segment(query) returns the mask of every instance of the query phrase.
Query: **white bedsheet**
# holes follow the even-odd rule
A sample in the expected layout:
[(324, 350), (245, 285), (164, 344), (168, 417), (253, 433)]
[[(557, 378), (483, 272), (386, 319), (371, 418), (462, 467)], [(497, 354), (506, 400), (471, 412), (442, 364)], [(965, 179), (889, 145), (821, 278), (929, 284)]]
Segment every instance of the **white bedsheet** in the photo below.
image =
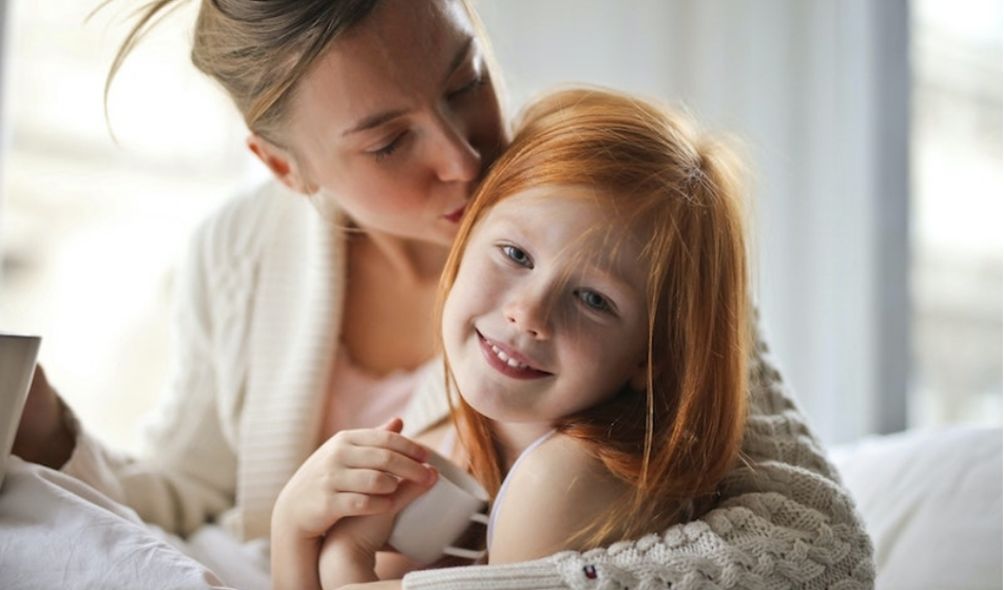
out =
[(218, 527), (207, 526), (185, 541), (144, 524), (132, 510), (116, 503), (82, 482), (58, 472), (11, 457), (0, 494), (0, 586), (6, 590), (23, 589), (80, 588), (165, 590), (172, 589), (238, 588), (244, 590), (266, 590), (269, 586), (267, 548), (264, 542), (241, 544)]

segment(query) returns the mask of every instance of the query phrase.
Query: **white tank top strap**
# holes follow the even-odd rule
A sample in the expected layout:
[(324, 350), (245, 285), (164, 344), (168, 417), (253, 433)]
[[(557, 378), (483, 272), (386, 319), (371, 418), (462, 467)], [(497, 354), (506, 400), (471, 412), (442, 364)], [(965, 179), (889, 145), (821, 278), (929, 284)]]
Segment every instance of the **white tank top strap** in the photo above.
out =
[(487, 528), (487, 546), (490, 552), (491, 543), (494, 527), (498, 512), (508, 488), (511, 474), (515, 471), (524, 459), (534, 450), (554, 435), (557, 431), (552, 429), (535, 440), (523, 450), (506, 475), (500, 486), (498, 493), (491, 506)]

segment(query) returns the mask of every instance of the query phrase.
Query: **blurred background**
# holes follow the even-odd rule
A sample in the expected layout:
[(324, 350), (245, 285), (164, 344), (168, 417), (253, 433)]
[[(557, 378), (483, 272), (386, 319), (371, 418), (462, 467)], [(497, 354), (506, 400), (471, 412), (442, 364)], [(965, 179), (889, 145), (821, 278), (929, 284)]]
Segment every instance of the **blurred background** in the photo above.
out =
[[(709, 127), (741, 137), (754, 175), (756, 292), (768, 343), (814, 430), (829, 444), (848, 442), (869, 434), (963, 423), (1001, 424), (1002, 416), (1002, 0), (757, 0), (509, 0), (476, 2), (495, 47), (514, 109), (541, 91), (563, 82), (595, 82), (687, 107)], [(174, 12), (142, 43), (121, 71), (109, 97), (110, 120), (105, 122), (102, 99), (105, 74), (139, 1), (116, 0), (88, 20), (97, 1), (0, 2), (0, 254), (0, 331), (42, 334), (41, 358), (53, 382), (98, 437), (126, 449), (137, 448), (140, 418), (160, 395), (168, 360), (172, 268), (194, 225), (227, 199), (261, 181), (266, 173), (244, 148), (245, 129), (224, 95), (189, 64), (188, 52), (195, 2)]]

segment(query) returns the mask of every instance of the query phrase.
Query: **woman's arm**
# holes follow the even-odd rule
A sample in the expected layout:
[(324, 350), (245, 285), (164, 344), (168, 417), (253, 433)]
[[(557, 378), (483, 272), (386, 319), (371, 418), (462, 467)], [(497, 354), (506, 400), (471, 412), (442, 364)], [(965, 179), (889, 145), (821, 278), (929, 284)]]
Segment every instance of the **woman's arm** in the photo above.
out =
[[(237, 245), (234, 231), (253, 231), (257, 207), (253, 198), (231, 201), (224, 209), (202, 224), (194, 236), (176, 273), (173, 307), (171, 370), (165, 391), (144, 431), (144, 451), (137, 457), (112, 451), (79, 427), (74, 450), (63, 471), (85, 481), (113, 499), (136, 510), (142, 519), (175, 534), (187, 535), (234, 505), (237, 469), (236, 444), (236, 423), (232, 415), (220, 415), (240, 406), (237, 389), (225, 391), (220, 366), (223, 347), (233, 347), (233, 317), (241, 317), (252, 296), (254, 267), (246, 258), (254, 254)], [(220, 297), (224, 290), (244, 297)]]
[(410, 573), (403, 580), (406, 589), (475, 587), (489, 585), (493, 588), (598, 588), (610, 583), (633, 589), (644, 584), (665, 588), (671, 581), (675, 590), (694, 588), (807, 587), (873, 588), (875, 575), (871, 543), (851, 499), (786, 389), (779, 372), (770, 361), (764, 343), (760, 341), (752, 365), (750, 413), (742, 449), (749, 462), (733, 470), (723, 482), (722, 495), (717, 507), (696, 521), (671, 527), (663, 535), (655, 535), (586, 553), (564, 552), (531, 562), (496, 566), (482, 566)]

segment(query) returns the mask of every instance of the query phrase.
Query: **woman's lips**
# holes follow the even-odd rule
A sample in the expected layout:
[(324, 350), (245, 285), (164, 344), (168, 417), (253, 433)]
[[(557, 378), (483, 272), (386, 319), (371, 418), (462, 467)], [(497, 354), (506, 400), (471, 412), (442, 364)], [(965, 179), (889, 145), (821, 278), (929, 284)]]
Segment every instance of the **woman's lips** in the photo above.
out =
[(461, 220), (466, 209), (466, 203), (464, 205), (453, 211), (447, 214), (443, 215), (443, 217), (452, 223), (457, 223)]
[(534, 368), (528, 359), (511, 348), (500, 343), (487, 339), (480, 332), (476, 331), (482, 352), (489, 365), (500, 373), (515, 379), (528, 380), (551, 376), (551, 373)]

